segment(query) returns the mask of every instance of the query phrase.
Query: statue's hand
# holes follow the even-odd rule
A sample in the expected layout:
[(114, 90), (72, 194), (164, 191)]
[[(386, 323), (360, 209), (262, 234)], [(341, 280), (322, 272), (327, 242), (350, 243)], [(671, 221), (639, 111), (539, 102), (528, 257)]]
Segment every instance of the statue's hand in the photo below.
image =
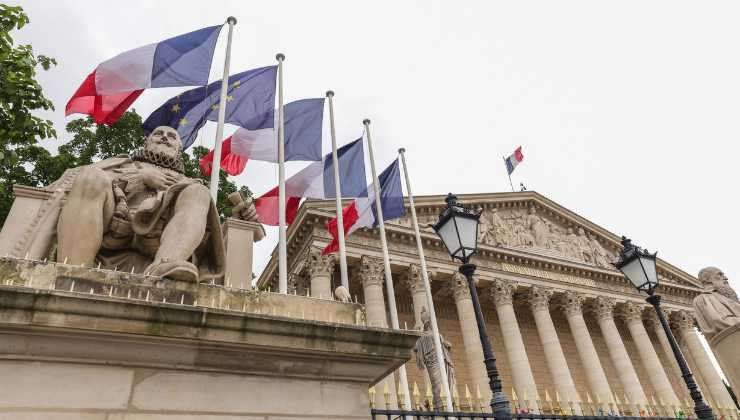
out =
[(176, 176), (160, 170), (148, 165), (143, 165), (140, 169), (140, 173), (142, 181), (147, 187), (160, 191), (160, 190), (164, 190), (175, 184), (178, 180)]

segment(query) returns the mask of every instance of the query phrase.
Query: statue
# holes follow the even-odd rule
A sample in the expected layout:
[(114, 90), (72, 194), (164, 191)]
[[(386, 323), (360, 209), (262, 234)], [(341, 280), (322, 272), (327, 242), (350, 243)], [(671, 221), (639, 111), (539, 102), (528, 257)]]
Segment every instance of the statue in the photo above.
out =
[(589, 242), (594, 260), (593, 262), (597, 265), (603, 267), (612, 267), (610, 263), (611, 258), (608, 253), (601, 244), (598, 239), (594, 234), (588, 234)]
[(713, 267), (708, 267), (701, 270), (698, 277), (704, 288), (704, 292), (694, 298), (693, 303), (697, 324), (708, 340), (716, 334), (732, 326), (740, 325), (740, 303), (734, 291), (730, 286), (726, 277), (720, 269)]
[(528, 212), (524, 217), (524, 226), (531, 232), (533, 239), (533, 245), (540, 247), (544, 247), (546, 243), (549, 230), (544, 220), (536, 214), (536, 209), (534, 205), (529, 207)]
[(175, 129), (163, 126), (152, 131), (142, 148), (130, 154), (113, 157), (89, 165), (68, 170), (46, 189), (54, 191), (43, 214), (36, 216), (47, 221), (35, 224), (50, 232), (35, 231), (28, 235), (34, 243), (19, 244), (18, 246), (52, 249), (54, 236), (57, 240), (56, 261), (77, 265), (94, 266), (172, 278), (187, 281), (220, 280), (223, 275), (225, 255), (218, 213), (207, 188), (198, 181), (187, 177), (183, 174), (182, 147), (180, 137)]
[[(440, 396), (442, 388), (441, 374), (434, 343), (434, 339), (431, 324), (431, 315), (424, 306), (421, 313), (424, 334), (419, 338), (413, 350), (416, 357), (417, 366), (421, 370), (426, 370), (432, 387), (434, 406), (435, 409), (443, 409), (445, 405)], [(451, 344), (440, 335), (440, 338), (447, 377), (447, 381), (451, 391), (456, 388), (455, 372), (450, 353), (451, 351)]]

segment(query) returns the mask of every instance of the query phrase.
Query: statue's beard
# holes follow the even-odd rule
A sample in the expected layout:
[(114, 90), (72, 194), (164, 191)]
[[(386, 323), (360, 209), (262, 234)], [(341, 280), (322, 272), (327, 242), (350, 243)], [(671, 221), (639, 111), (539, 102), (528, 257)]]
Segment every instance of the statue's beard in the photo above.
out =
[(715, 287), (715, 292), (720, 294), (733, 300), (738, 301), (738, 296), (736, 293), (730, 286), (726, 285), (721, 285), (723, 286), (719, 286)]
[(174, 170), (180, 173), (184, 173), (184, 166), (179, 151), (175, 151), (171, 148), (166, 146), (154, 144), (146, 144), (143, 148), (135, 150), (130, 157), (134, 160), (146, 162), (168, 169)]

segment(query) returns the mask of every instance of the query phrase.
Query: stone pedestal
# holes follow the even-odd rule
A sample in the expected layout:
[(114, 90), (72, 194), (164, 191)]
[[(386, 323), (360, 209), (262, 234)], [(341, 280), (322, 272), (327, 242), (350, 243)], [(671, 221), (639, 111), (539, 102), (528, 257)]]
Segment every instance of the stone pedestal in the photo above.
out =
[(250, 222), (232, 218), (228, 218), (223, 224), (222, 228), (226, 250), (225, 282), (232, 287), (236, 287), (242, 289), (251, 289), (253, 261), (253, 243), (261, 240), (265, 235), (264, 229), (260, 223), (254, 222)]
[(740, 325), (735, 325), (718, 333), (713, 337), (709, 341), (710, 346), (713, 350), (716, 357), (732, 388), (736, 390), (740, 389)]
[[(367, 419), (369, 415), (368, 388), (406, 362), (419, 333), (360, 326), (352, 315), (361, 307), (356, 304), (269, 293), (234, 291), (219, 286), (184, 284), (155, 277), (0, 258), (0, 419), (97, 420), (252, 420)], [(311, 314), (296, 313), (309, 300), (325, 321), (310, 320)]]

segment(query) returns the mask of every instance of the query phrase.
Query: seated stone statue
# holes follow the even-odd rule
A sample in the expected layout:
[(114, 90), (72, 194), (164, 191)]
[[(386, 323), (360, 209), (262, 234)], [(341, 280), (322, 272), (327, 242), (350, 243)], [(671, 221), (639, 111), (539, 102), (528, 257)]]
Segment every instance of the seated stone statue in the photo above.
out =
[(708, 267), (701, 270), (698, 277), (704, 288), (703, 292), (694, 298), (693, 303), (697, 324), (705, 336), (709, 339), (718, 333), (733, 326), (740, 325), (740, 303), (737, 296), (730, 286), (728, 280), (720, 269), (713, 267)]
[(179, 135), (173, 128), (162, 126), (152, 131), (144, 146), (130, 155), (118, 156), (66, 171), (63, 176), (47, 188), (54, 192), (29, 232), (19, 240), (29, 242), (18, 244), (28, 249), (43, 247), (52, 248), (55, 238), (57, 243), (56, 260), (70, 264), (92, 266), (99, 264), (105, 268), (142, 273), (187, 281), (220, 281), (224, 267), (224, 245), (217, 211), (206, 187), (200, 181), (184, 176), (181, 155), (182, 147)]

